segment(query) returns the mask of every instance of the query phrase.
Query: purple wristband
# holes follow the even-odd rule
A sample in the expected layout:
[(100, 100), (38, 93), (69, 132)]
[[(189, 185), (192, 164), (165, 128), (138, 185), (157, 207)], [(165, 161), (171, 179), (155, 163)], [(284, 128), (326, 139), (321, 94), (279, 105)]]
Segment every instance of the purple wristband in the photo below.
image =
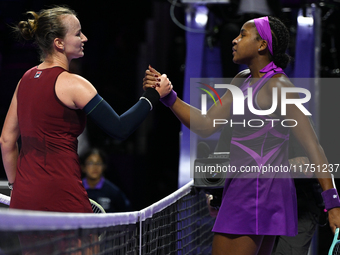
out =
[(177, 93), (173, 90), (171, 90), (171, 92), (169, 94), (159, 100), (164, 104), (164, 105), (168, 107), (172, 106), (175, 102), (177, 97)]
[(340, 202), (338, 194), (336, 189), (334, 188), (330, 189), (327, 190), (321, 193), (324, 201), (325, 207), (325, 208), (327, 211), (331, 209), (336, 207), (340, 207)]

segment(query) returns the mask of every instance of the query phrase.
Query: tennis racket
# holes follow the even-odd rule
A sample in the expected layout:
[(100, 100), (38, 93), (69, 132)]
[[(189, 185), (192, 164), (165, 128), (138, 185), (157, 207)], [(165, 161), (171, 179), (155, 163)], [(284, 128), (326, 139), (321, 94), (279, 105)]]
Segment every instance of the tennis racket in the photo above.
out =
[[(106, 213), (102, 206), (98, 203), (91, 199), (89, 199), (92, 207), (93, 212), (96, 213)], [(10, 196), (4, 195), (5, 194), (0, 194), (0, 203), (4, 204), (9, 206), (10, 204), (10, 198), (11, 200)]]
[(329, 250), (329, 251), (328, 255), (340, 255), (340, 240), (338, 239), (339, 237), (338, 238), (339, 232), (339, 228), (336, 228), (335, 234), (333, 240), (333, 241)]
[(106, 213), (102, 206), (98, 203), (95, 201), (91, 199), (89, 199), (92, 207), (93, 212), (96, 213)]
[[(329, 250), (329, 251), (328, 255), (340, 255), (340, 244), (339, 235), (339, 228), (336, 228), (335, 234), (333, 240), (333, 241)], [(331, 173), (332, 181), (334, 188), (336, 188), (334, 179), (334, 175), (332, 174)]]

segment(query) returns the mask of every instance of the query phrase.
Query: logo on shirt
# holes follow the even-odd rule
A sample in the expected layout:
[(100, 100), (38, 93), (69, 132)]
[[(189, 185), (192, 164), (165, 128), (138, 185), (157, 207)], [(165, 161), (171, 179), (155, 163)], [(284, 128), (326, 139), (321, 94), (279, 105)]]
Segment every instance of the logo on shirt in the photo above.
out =
[(35, 78), (39, 78), (42, 73), (42, 71), (37, 71), (34, 77)]

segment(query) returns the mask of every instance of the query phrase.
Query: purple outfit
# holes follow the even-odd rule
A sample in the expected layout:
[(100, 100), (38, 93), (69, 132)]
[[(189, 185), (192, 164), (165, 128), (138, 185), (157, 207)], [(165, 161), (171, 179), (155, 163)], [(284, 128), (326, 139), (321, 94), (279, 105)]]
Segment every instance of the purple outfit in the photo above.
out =
[[(238, 172), (232, 173), (228, 173), (224, 189), (222, 202), (213, 230), (215, 232), (232, 234), (251, 235), (284, 235), (293, 236), (297, 234), (297, 207), (295, 186), (289, 172), (277, 171), (267, 172), (263, 174), (261, 171), (253, 172)], [(238, 171), (245, 167), (257, 166), (260, 170), (261, 166), (282, 167), (288, 167), (288, 150), (289, 128), (281, 126), (281, 121), (264, 121), (274, 119), (269, 116), (264, 116), (256, 115), (249, 111), (247, 103), (247, 99), (245, 99), (245, 115), (232, 115), (233, 122), (242, 123), (245, 119), (245, 123), (252, 119), (261, 119), (265, 124), (261, 127), (251, 127), (246, 124), (245, 126), (238, 124), (234, 125), (230, 150), (230, 165), (235, 166)], [(284, 72), (272, 62), (260, 71), (266, 73), (259, 81), (252, 85), (253, 90), (252, 97), (255, 109), (261, 110), (257, 104), (256, 98), (259, 91), (269, 78), (278, 73)], [(249, 77), (240, 88), (246, 97), (249, 84)], [(258, 126), (261, 124), (253, 122), (252, 125)]]

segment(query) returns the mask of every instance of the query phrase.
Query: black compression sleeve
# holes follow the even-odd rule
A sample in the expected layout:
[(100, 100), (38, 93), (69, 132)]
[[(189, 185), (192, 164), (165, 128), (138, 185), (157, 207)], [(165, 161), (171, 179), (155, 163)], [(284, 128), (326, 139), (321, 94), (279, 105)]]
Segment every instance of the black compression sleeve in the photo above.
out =
[[(116, 113), (108, 103), (97, 94), (83, 109), (88, 116), (105, 132), (112, 137), (116, 139), (123, 140), (129, 137), (137, 128), (143, 121), (147, 116), (150, 111), (151, 106), (147, 100), (141, 99), (137, 103), (124, 113), (120, 116)], [(143, 96), (149, 99), (150, 102), (155, 103), (158, 101), (154, 98), (158, 96), (152, 92), (150, 93), (155, 96), (151, 98), (147, 95), (144, 94)], [(153, 89), (157, 94), (159, 93)]]

